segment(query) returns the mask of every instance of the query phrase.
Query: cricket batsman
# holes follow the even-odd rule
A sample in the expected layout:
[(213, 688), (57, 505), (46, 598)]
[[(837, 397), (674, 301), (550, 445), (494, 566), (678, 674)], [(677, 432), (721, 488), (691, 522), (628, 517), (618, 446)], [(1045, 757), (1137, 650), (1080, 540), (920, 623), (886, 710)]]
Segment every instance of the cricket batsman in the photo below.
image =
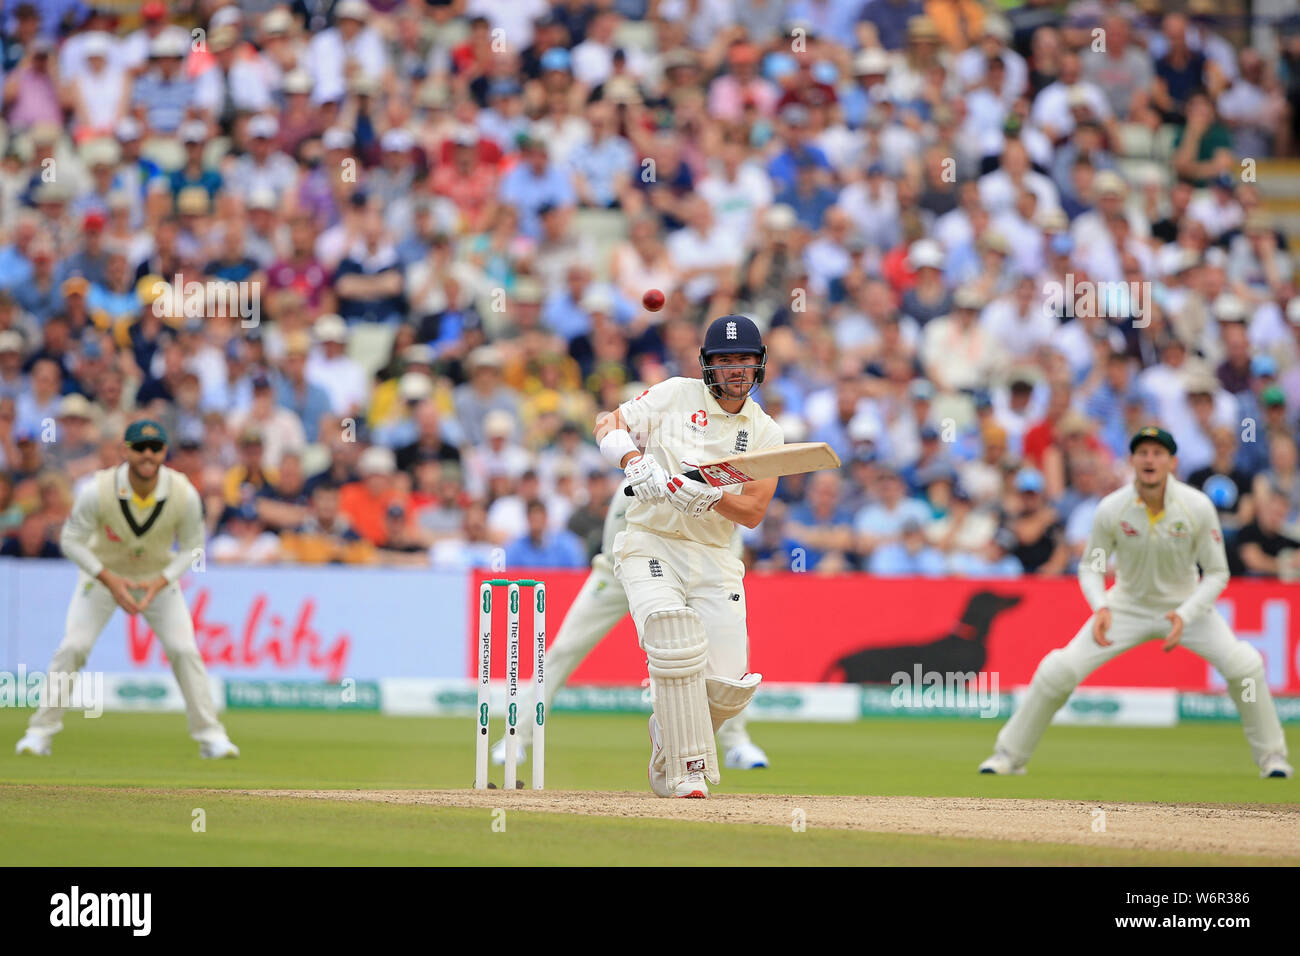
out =
[[(624, 495), (625, 482), (616, 489), (606, 515), (603, 530), (602, 550), (592, 560), (592, 570), (565, 616), (555, 640), (547, 650), (546, 707), (549, 711), (554, 695), (578, 666), (629, 611), (629, 602), (622, 586), (614, 575), (610, 556), (615, 536), (626, 527), (626, 512), (631, 500)], [(743, 713), (724, 722), (716, 735), (725, 752), (724, 763), (728, 769), (752, 769), (768, 767), (767, 755), (748, 736)], [(519, 760), (526, 759), (527, 747), (531, 746), (534, 722), (522, 721), (519, 730)], [(493, 745), (492, 762), (498, 765), (504, 764), (506, 744), (503, 736)], [(532, 686), (521, 695), (520, 712), (532, 712)], [(738, 557), (742, 547), (738, 533), (733, 535), (729, 550)]]
[[(124, 464), (98, 471), (78, 495), (60, 536), (63, 553), (81, 569), (67, 614), (64, 635), (50, 666), (50, 675), (80, 672), (102, 630), (118, 606), (129, 614), (141, 614), (160, 639), (186, 702), (190, 734), (200, 745), (201, 758), (239, 757), (239, 752), (218, 720), (205, 669), (195, 640), (192, 619), (177, 582), (205, 545), (200, 495), (182, 473), (163, 466), (168, 440), (162, 425), (152, 420), (133, 422), (124, 433)], [(17, 746), (17, 754), (49, 755), (51, 737), (62, 729), (63, 706), (44, 700)]]
[(724, 721), (741, 713), (754, 694), (762, 675), (749, 673), (743, 562), (728, 549), (737, 523), (753, 528), (761, 522), (776, 488), (776, 477), (717, 488), (680, 474), (697, 464), (784, 444), (780, 428), (749, 396), (764, 379), (767, 352), (757, 326), (746, 316), (727, 315), (710, 323), (699, 356), (703, 379), (672, 377), (598, 417), (595, 432), (605, 459), (622, 467), (635, 497), (627, 512), (627, 528), (614, 536), (613, 572), (624, 589), (648, 666), (654, 711), (649, 722), (651, 756), (648, 772), (652, 792), (661, 797), (707, 798), (708, 783), (721, 781), (714, 736)]
[[(1171, 435), (1160, 427), (1144, 427), (1132, 437), (1129, 448), (1136, 481), (1107, 495), (1098, 506), (1078, 577), (1093, 614), (1066, 647), (1050, 651), (1038, 665), (1025, 703), (1016, 709), (997, 737), (995, 753), (979, 766), (980, 773), (1021, 774), (1052, 717), (1079, 683), (1106, 661), (1146, 641), (1161, 638), (1166, 652), (1181, 644), (1211, 663), (1225, 679), (1262, 777), (1291, 778), (1284, 735), (1266, 681), (1263, 658), (1254, 647), (1236, 638), (1214, 604), (1230, 577), (1217, 511), (1206, 495), (1175, 479), (1177, 445)], [(1116, 562), (1116, 583), (1107, 591), (1104, 571), (1112, 554)]]

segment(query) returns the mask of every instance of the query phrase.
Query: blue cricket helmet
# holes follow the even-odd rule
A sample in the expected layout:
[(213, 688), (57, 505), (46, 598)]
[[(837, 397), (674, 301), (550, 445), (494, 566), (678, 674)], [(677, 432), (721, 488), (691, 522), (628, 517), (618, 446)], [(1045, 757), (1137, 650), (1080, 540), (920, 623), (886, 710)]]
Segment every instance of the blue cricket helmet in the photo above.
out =
[(754, 381), (750, 390), (764, 381), (767, 350), (757, 325), (746, 316), (735, 314), (724, 316), (714, 320), (706, 331), (703, 345), (700, 350), (700, 363), (704, 382), (716, 398), (724, 398), (721, 386), (714, 378), (718, 366), (711, 364), (709, 356), (723, 354), (751, 354), (757, 356)]

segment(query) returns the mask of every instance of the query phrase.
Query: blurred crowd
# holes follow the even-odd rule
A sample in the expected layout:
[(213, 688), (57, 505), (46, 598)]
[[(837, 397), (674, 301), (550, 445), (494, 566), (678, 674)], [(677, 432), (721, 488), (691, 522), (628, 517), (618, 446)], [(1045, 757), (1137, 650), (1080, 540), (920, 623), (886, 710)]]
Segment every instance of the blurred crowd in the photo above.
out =
[[(1264, 176), (1300, 178), (1295, 152), (1300, 91), (1300, 17), (1295, 0), (1280, 0), (1271, 19), (1227, 18), (1216, 0), (1181, 5), (1103, 0), (996, 5), (964, 0), (362, 0), (28, 4), (3, 2), (0, 235), (0, 554), (52, 558), (77, 485), (117, 460), (124, 425), (147, 415), (168, 428), (171, 460), (202, 491), (212, 562), (583, 567), (600, 547), (602, 521), (618, 482), (591, 441), (593, 416), (671, 375), (697, 376), (701, 330), (710, 318), (739, 311), (758, 321), (769, 347), (767, 379), (756, 396), (791, 441), (828, 441), (845, 461), (841, 471), (783, 480), (765, 522), (745, 539), (755, 568), (978, 576), (1069, 573), (1078, 565), (1098, 499), (1128, 480), (1127, 439), (1140, 425), (1163, 424), (1180, 444), (1180, 474), (1217, 503), (1236, 574), (1300, 577), (1300, 475), (1294, 434), (1300, 402), (1300, 310), (1293, 249), (1260, 190)], [(666, 293), (663, 311), (646, 312), (640, 298), (651, 287)]]

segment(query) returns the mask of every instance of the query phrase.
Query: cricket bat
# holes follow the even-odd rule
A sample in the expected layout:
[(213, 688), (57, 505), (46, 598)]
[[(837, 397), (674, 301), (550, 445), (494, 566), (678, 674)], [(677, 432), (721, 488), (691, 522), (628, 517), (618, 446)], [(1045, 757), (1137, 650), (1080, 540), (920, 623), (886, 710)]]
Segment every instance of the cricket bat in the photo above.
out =
[[(769, 478), (835, 468), (841, 465), (840, 459), (829, 445), (823, 442), (803, 442), (789, 444), (733, 456), (720, 461), (704, 464), (684, 472), (685, 477), (704, 482), (714, 487), (744, 483)], [(624, 493), (628, 496), (635, 495), (631, 487), (626, 487)]]

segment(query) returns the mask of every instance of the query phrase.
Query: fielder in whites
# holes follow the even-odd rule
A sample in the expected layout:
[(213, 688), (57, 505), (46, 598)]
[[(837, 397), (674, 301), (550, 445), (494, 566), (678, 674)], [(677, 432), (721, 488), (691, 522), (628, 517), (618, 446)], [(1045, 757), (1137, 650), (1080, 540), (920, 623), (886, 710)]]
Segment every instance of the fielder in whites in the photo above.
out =
[(615, 536), (612, 552), (614, 574), (624, 589), (648, 665), (654, 713), (650, 719), (651, 756), (648, 771), (651, 790), (660, 797), (708, 797), (708, 784), (721, 779), (714, 735), (725, 721), (740, 714), (754, 694), (762, 675), (749, 673), (743, 562), (728, 547), (739, 523), (752, 528), (760, 524), (777, 486), (776, 477), (718, 488), (682, 475), (697, 464), (784, 444), (780, 428), (749, 396), (763, 380), (767, 355), (758, 329), (748, 317), (729, 314), (710, 323), (699, 357), (703, 379), (675, 377), (653, 386), (634, 399), (598, 417), (595, 432), (605, 459), (623, 468), (635, 497), (627, 512), (627, 527)]
[[(1135, 482), (1106, 496), (1097, 508), (1086, 550), (1079, 564), (1079, 582), (1093, 614), (1066, 647), (1050, 651), (1038, 666), (1025, 703), (1016, 709), (997, 737), (995, 753), (978, 767), (981, 773), (1002, 774), (1022, 773), (1052, 717), (1079, 683), (1106, 661), (1148, 640), (1162, 639), (1165, 652), (1181, 644), (1211, 663), (1227, 681), (1228, 692), (1240, 714), (1245, 734), (1262, 777), (1291, 778), (1284, 735), (1266, 680), (1263, 658), (1254, 647), (1236, 638), (1214, 605), (1230, 577), (1216, 508), (1205, 494), (1175, 479), (1177, 445), (1165, 430), (1149, 426), (1138, 431), (1129, 442)], [(1104, 572), (1112, 555), (1116, 564), (1116, 583), (1107, 591)]]
[[(201, 758), (237, 757), (239, 752), (218, 720), (205, 669), (195, 639), (192, 617), (177, 583), (205, 544), (200, 495), (184, 475), (163, 465), (168, 440), (161, 424), (148, 420), (132, 423), (125, 431), (124, 464), (97, 472), (78, 495), (61, 535), (62, 553), (80, 567), (78, 581), (67, 613), (64, 637), (52, 659), (50, 674), (72, 674), (81, 671), (95, 643), (117, 606), (130, 614), (142, 614), (161, 642), (186, 702), (190, 735), (199, 742)], [(50, 738), (62, 729), (63, 707), (42, 702), (17, 746), (18, 754), (50, 755)]]
[[(636, 499), (624, 496), (625, 481), (616, 489), (607, 511), (603, 529), (602, 550), (591, 561), (592, 570), (565, 616), (555, 640), (547, 649), (545, 703), (548, 712), (555, 694), (573, 672), (629, 611), (629, 601), (621, 584), (614, 575), (610, 556), (615, 536), (627, 526), (626, 515), (629, 504)], [(726, 721), (717, 731), (718, 742), (724, 750), (723, 764), (729, 769), (754, 769), (768, 767), (768, 757), (749, 737), (743, 712)], [(532, 741), (534, 721), (522, 721), (519, 730), (519, 759), (523, 760)], [(504, 764), (506, 743), (503, 736), (493, 745), (492, 762), (498, 765)], [(531, 713), (535, 688), (531, 686), (521, 694), (520, 713)], [(733, 535), (729, 550), (739, 558), (742, 547), (738, 531)]]

